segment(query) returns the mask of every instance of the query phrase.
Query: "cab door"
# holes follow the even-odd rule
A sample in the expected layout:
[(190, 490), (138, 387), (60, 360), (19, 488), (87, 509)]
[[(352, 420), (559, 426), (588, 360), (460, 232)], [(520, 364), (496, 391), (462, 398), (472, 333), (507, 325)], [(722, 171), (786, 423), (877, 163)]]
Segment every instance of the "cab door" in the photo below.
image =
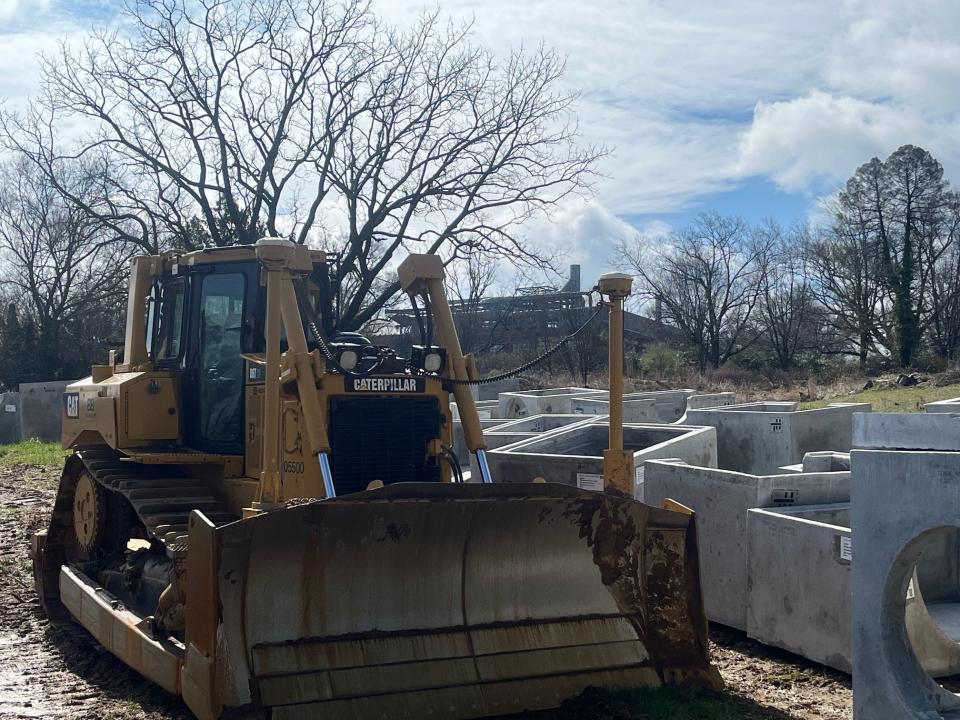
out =
[(194, 300), (191, 327), (191, 351), (188, 355), (184, 386), (185, 428), (188, 446), (202, 451), (230, 454), (243, 454), (244, 362), (241, 356), (249, 278), (244, 268), (227, 266), (212, 272), (194, 275), (191, 282)]

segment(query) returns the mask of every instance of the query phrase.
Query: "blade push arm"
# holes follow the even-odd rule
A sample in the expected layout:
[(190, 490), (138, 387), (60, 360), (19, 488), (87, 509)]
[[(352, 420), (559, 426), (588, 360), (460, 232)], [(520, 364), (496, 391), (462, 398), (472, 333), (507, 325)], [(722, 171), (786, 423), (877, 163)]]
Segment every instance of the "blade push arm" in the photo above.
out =
[[(293, 275), (308, 274), (313, 267), (307, 249), (282, 238), (263, 238), (256, 245), (257, 256), (266, 271), (267, 279), (266, 332), (266, 372), (263, 441), (263, 465), (256, 500), (265, 507), (278, 503), (281, 498), (279, 463), (280, 383), (296, 382), (310, 454), (318, 458), (326, 496), (333, 497), (335, 493), (328, 457), (330, 446), (316, 382), (315, 356), (309, 352), (293, 284)], [(281, 357), (280, 351), (281, 326), (285, 332), (289, 350)]]
[[(443, 285), (444, 273), (442, 261), (439, 256), (427, 254), (411, 254), (400, 264), (398, 271), (401, 288), (411, 296), (427, 293), (440, 342), (446, 351), (447, 363), (445, 372), (447, 377), (464, 381), (469, 379), (466, 361), (461, 348), (455, 325)], [(479, 417), (474, 400), (467, 385), (459, 383), (453, 385), (453, 392), (458, 409), (468, 449), (476, 455), (480, 469), (482, 482), (487, 483), (492, 481), (485, 453), (486, 446)]]

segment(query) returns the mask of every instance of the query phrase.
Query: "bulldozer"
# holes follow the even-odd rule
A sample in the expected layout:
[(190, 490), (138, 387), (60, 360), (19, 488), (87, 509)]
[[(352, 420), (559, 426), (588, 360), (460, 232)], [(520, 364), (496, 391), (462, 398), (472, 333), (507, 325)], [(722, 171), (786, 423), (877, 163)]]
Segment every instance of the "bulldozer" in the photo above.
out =
[[(137, 257), (132, 260), (123, 353), (66, 388), (63, 398), (63, 445), (73, 451), (66, 459), (49, 526), (32, 537), (33, 576), (42, 607), (53, 621), (76, 621), (122, 661), (183, 700), (199, 719), (219, 718), (233, 709), (273, 718), (476, 718), (551, 708), (588, 687), (679, 685), (718, 687), (720, 677), (709, 661), (693, 513), (678, 505), (658, 509), (633, 500), (632, 455), (623, 449), (617, 387), (622, 397), (622, 308), (630, 280), (613, 274), (599, 283), (610, 316), (611, 446), (604, 455), (604, 492), (491, 475), (471, 384), (478, 382), (475, 360), (462, 352), (443, 284), (443, 264), (436, 255), (409, 255), (398, 267), (400, 285), (417, 311), (422, 338), (405, 359), (357, 334), (335, 332), (338, 288), (326, 254), (273, 237), (254, 245)], [(466, 478), (452, 451), (451, 394), (480, 477)]]

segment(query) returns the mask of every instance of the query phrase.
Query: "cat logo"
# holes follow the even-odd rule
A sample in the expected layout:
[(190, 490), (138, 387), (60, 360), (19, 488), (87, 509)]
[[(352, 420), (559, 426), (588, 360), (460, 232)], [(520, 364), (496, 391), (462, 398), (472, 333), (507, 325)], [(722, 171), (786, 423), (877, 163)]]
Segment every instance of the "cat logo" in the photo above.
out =
[(64, 393), (64, 399), (65, 413), (67, 418), (71, 418), (75, 419), (79, 418), (79, 410), (80, 404), (79, 397), (79, 393)]

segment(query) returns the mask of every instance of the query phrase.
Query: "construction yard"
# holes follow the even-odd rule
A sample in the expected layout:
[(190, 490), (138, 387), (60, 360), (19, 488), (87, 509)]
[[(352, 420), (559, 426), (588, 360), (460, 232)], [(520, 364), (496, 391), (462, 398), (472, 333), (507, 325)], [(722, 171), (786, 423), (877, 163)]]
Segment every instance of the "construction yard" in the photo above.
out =
[[(48, 522), (65, 453), (57, 444), (33, 440), (0, 446), (0, 569), (5, 580), (0, 601), (0, 718), (108, 718), (127, 720), (188, 719), (191, 715), (184, 704), (123, 664), (76, 624), (52, 626), (41, 611), (34, 591), (28, 537)], [(717, 695), (680, 688), (600, 690), (591, 688), (554, 711), (510, 717), (563, 720), (723, 720), (745, 718), (772, 720), (849, 720), (852, 716), (852, 689), (849, 675), (748, 638), (747, 633), (714, 623), (710, 632), (710, 657), (724, 679), (725, 689)], [(906, 388), (891, 378), (866, 382), (855, 379), (826, 387), (800, 386), (769, 391), (775, 397), (802, 401), (801, 409), (821, 408), (831, 400), (872, 403), (875, 411), (916, 412), (929, 402), (960, 396), (960, 387), (949, 378), (935, 377)], [(753, 399), (750, 388), (736, 387), (736, 395)], [(953, 688), (956, 678), (940, 679), (944, 687)], [(733, 388), (721, 385), (709, 389), (726, 392)]]
[[(0, 448), (0, 570), (5, 578), (0, 599), (0, 718), (100, 718), (118, 720), (184, 720), (191, 717), (182, 703), (131, 670), (100, 646), (78, 625), (52, 627), (40, 612), (33, 587), (28, 549), (30, 533), (47, 523), (61, 469), (55, 464), (61, 453), (55, 444), (27, 443)], [(535, 716), (539, 718), (580, 718), (602, 720), (726, 720), (734, 718), (773, 720), (841, 720), (851, 717), (850, 677), (748, 640), (744, 634), (715, 626), (711, 634), (711, 657), (722, 673), (727, 689), (721, 696), (693, 695), (674, 688), (607, 695), (601, 692), (588, 692), (559, 711)]]

